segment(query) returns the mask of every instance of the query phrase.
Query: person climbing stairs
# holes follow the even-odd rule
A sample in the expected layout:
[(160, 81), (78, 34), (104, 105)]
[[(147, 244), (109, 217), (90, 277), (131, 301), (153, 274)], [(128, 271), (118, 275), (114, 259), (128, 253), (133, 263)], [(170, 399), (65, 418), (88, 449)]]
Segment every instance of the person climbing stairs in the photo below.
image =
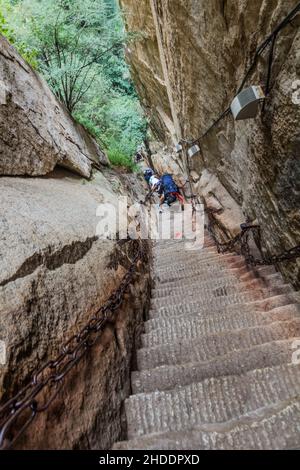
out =
[(125, 403), (128, 431), (128, 441), (114, 444), (114, 450), (156, 450), (247, 449), (291, 449), (300, 447), (300, 363), (294, 360), (295, 346), (300, 348), (300, 294), (282, 280), (282, 276), (272, 267), (249, 268), (242, 257), (235, 253), (219, 254), (211, 238), (206, 232), (204, 249), (196, 251), (186, 251), (184, 241), (158, 241), (154, 248), (153, 274), (154, 282), (149, 319), (145, 324), (145, 333), (142, 338), (142, 347), (137, 353), (138, 370), (132, 373), (132, 395)]

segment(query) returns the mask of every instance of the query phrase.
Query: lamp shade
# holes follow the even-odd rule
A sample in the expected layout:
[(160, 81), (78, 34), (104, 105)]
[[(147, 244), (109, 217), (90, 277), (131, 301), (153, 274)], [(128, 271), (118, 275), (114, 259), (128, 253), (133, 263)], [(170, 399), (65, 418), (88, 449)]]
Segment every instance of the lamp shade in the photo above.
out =
[(200, 147), (197, 145), (195, 145), (191, 147), (188, 151), (188, 157), (191, 158), (198, 154), (199, 152), (200, 154)]
[(256, 117), (259, 109), (259, 105), (264, 98), (265, 100), (265, 95), (261, 86), (251, 86), (240, 93), (236, 96), (231, 105), (231, 110), (235, 120), (241, 120), (248, 119)]
[(180, 153), (183, 149), (182, 145), (181, 144), (177, 144), (175, 147), (175, 149), (176, 153)]

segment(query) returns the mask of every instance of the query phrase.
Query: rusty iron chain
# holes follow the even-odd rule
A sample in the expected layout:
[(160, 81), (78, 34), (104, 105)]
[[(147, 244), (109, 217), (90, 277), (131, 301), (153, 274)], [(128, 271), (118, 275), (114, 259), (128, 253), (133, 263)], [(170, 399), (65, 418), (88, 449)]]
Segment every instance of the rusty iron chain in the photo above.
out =
[(219, 253), (227, 253), (234, 250), (238, 244), (241, 250), (237, 250), (240, 255), (244, 256), (247, 263), (252, 266), (266, 266), (275, 265), (287, 261), (293, 261), (300, 257), (300, 244), (290, 249), (286, 250), (278, 255), (264, 255), (262, 259), (255, 258), (255, 256), (251, 253), (251, 249), (249, 243), (249, 238), (250, 232), (254, 232), (260, 241), (261, 236), (260, 225), (242, 224), (241, 227), (241, 232), (236, 236), (227, 242), (223, 243), (219, 241), (215, 232), (214, 227), (218, 223), (213, 215), (220, 211), (206, 208), (206, 212), (208, 216), (208, 221), (207, 228), (217, 247)]
[(124, 276), (118, 288), (105, 303), (79, 332), (71, 337), (63, 346), (59, 355), (54, 360), (50, 360), (37, 370), (33, 372), (29, 383), (24, 387), (12, 398), (0, 407), (0, 450), (6, 450), (11, 448), (39, 414), (48, 410), (50, 406), (56, 398), (63, 387), (65, 378), (69, 373), (81, 360), (85, 355), (93, 346), (100, 337), (100, 333), (108, 322), (123, 303), (124, 295), (132, 281), (137, 269), (138, 261), (143, 259), (145, 255), (143, 242), (135, 240), (132, 242), (138, 245), (135, 255), (128, 270)]

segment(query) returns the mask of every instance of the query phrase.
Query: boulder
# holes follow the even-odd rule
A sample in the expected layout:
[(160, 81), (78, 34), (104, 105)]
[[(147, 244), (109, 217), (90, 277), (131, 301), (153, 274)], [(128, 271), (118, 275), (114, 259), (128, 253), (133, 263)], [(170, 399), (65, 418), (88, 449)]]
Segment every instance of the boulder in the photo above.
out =
[(20, 56), (4, 37), (0, 35), (0, 175), (26, 176), (36, 176), (49, 174), (58, 165), (65, 167), (78, 174), (87, 178), (91, 176), (92, 162), (108, 165), (107, 158), (96, 142), (81, 125), (75, 122), (66, 109), (55, 97), (45, 82)]

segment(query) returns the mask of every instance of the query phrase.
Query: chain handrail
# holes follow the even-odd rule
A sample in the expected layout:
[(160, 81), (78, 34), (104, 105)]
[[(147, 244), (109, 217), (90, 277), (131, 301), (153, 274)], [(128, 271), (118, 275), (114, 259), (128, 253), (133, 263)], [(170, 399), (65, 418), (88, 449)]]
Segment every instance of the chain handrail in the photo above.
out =
[[(124, 299), (124, 295), (132, 281), (137, 269), (138, 261), (144, 258), (144, 251), (143, 242), (135, 240), (138, 245), (137, 251), (131, 263), (130, 267), (123, 278), (118, 288), (80, 331), (80, 332), (72, 336), (63, 346), (60, 353), (54, 360), (50, 360), (37, 370), (32, 373), (30, 382), (20, 390), (13, 397), (0, 407), (0, 450), (5, 450), (10, 449), (27, 429), (39, 414), (47, 410), (58, 395), (62, 388), (66, 377), (69, 373), (81, 360), (84, 356), (94, 345), (99, 338), (100, 334), (105, 326), (111, 318), (113, 313), (120, 307)], [(22, 422), (18, 428), (18, 421)]]
[(260, 225), (248, 224), (246, 223), (241, 225), (241, 232), (229, 241), (225, 242), (220, 242), (213, 228), (218, 223), (213, 215), (219, 212), (219, 211), (207, 208), (206, 212), (208, 216), (208, 221), (207, 228), (217, 247), (219, 253), (224, 254), (234, 250), (236, 245), (240, 244), (240, 250), (237, 251), (244, 257), (248, 265), (255, 266), (269, 266), (284, 262), (285, 261), (294, 261), (300, 257), (300, 244), (290, 249), (284, 251), (278, 255), (263, 255), (262, 259), (255, 258), (255, 256), (251, 253), (251, 249), (249, 243), (249, 238), (250, 232), (255, 232), (258, 236), (260, 241), (261, 235)]

